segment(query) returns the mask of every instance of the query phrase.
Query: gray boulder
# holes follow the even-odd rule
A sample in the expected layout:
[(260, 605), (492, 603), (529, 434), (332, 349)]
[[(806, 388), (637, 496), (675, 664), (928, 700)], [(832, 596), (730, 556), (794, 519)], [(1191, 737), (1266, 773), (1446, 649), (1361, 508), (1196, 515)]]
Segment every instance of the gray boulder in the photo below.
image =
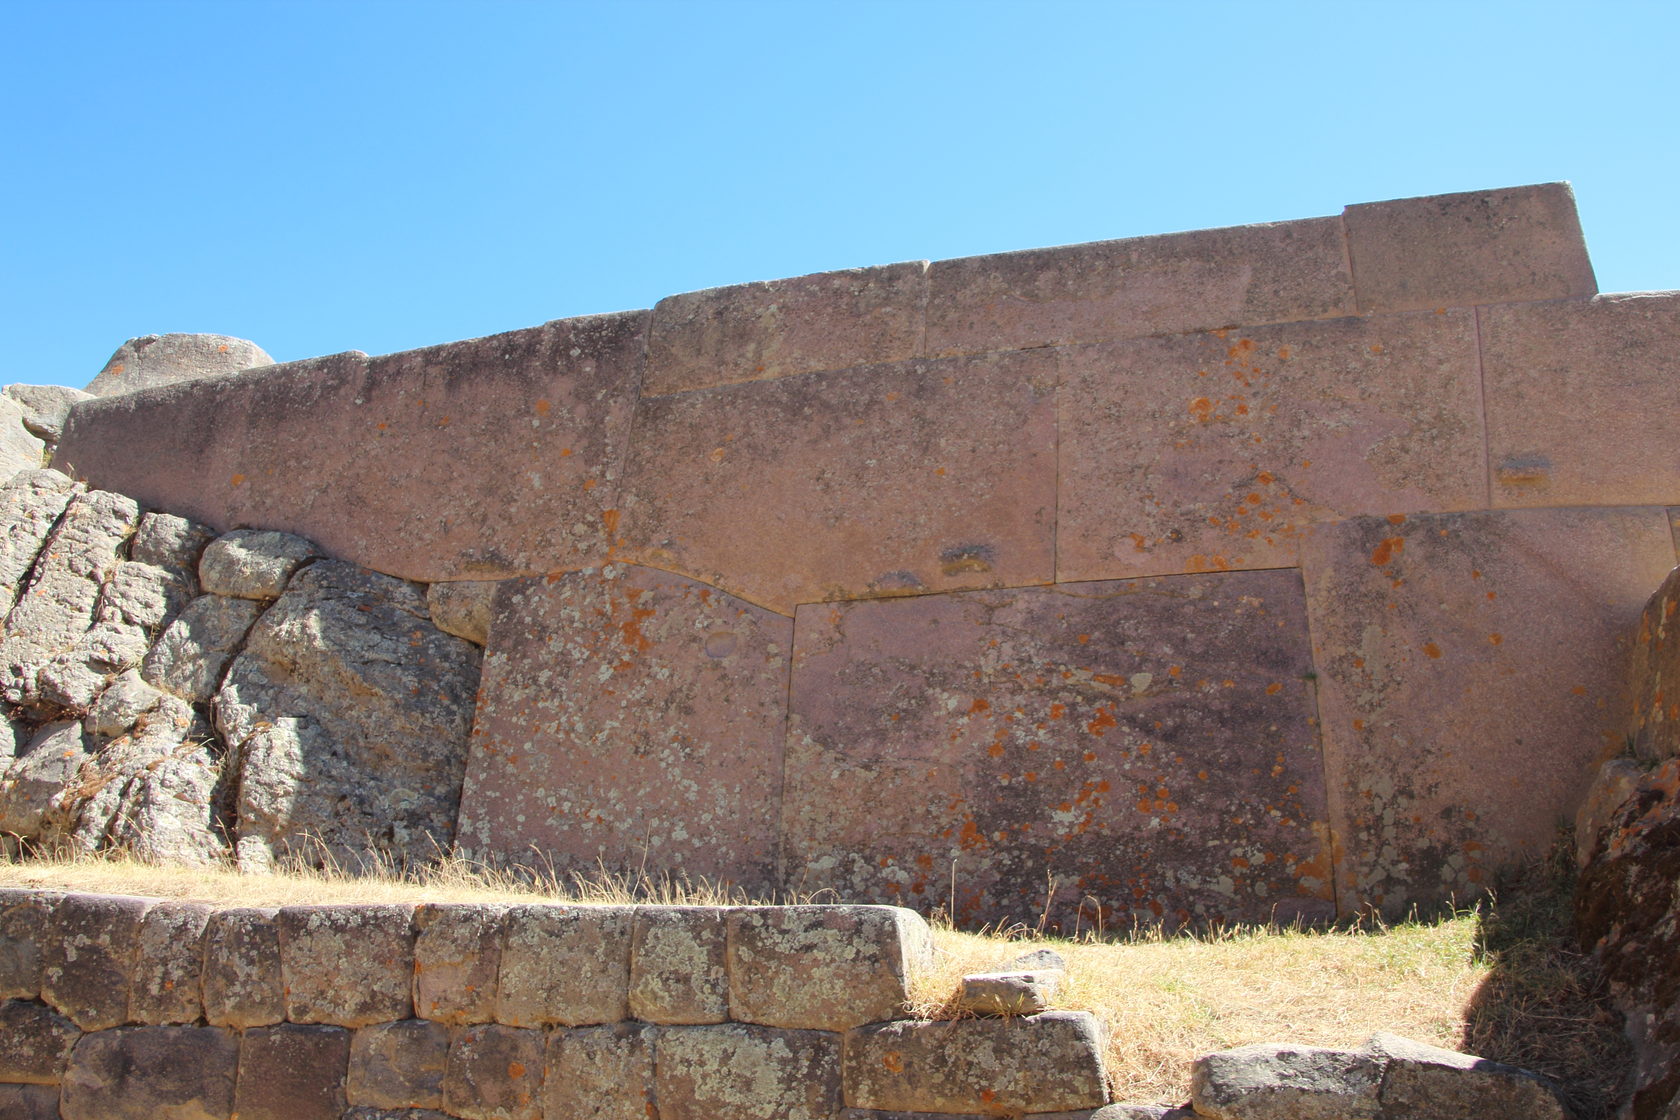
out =
[(20, 588), (50, 534), (72, 498), (82, 488), (68, 477), (56, 471), (42, 469), (19, 472), (0, 485), (0, 618), (10, 611)]
[(199, 577), (203, 590), (223, 596), (270, 601), (280, 596), (292, 575), (302, 564), (322, 554), (311, 542), (292, 534), (272, 531), (235, 530), (217, 539), (206, 548), (200, 560)]
[(94, 395), (78, 389), (53, 385), (20, 384), (6, 385), (0, 392), (19, 406), (22, 412), (22, 423), (28, 432), (49, 444), (56, 444), (61, 435), (65, 421), (72, 405), (81, 400), (94, 399)]
[(141, 665), (141, 675), (148, 684), (194, 702), (207, 702), (215, 695), (227, 666), (265, 605), (260, 601), (204, 594), (187, 606), (154, 643)]
[(111, 357), (104, 368), (86, 388), (89, 395), (104, 397), (156, 386), (234, 373), (246, 369), (273, 364), (273, 359), (259, 347), (249, 341), (222, 335), (173, 333), (161, 335), (148, 335), (128, 340)]
[(23, 406), (11, 398), (0, 394), (0, 478), (6, 478), (20, 471), (38, 469), (44, 466), (47, 455), (46, 444), (25, 427), (26, 415)]
[(76, 794), (80, 771), (89, 758), (84, 746), (81, 725), (75, 722), (58, 722), (44, 725), (25, 751), (14, 760), (0, 778), (0, 831), (28, 839), (36, 838), (70, 807)]

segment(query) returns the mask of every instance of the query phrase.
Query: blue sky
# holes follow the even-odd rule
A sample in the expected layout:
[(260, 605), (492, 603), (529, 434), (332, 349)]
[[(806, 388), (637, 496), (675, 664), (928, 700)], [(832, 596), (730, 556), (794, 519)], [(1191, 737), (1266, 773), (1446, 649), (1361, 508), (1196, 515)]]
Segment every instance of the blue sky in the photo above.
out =
[(837, 268), (1336, 213), (1344, 203), (1561, 179), (1573, 180), (1602, 289), (1680, 288), (1680, 5), (1630, 2), (1137, 3), (833, 0), (572, 3), (261, 0), (0, 0), (0, 97), (6, 127), (0, 178), (0, 380), (84, 385), (128, 336), (197, 330), (251, 338), (281, 361), (348, 349), (384, 353), (586, 313), (645, 307), (672, 292)]

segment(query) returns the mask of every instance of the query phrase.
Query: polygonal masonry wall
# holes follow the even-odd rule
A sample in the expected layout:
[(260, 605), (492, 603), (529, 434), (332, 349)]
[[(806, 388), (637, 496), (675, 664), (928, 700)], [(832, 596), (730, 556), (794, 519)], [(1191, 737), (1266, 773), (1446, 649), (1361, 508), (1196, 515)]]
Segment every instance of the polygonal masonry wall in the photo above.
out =
[(1547, 185), (1352, 206), (1337, 217), (832, 273), (674, 296), (649, 311), (579, 319), (392, 356), (339, 355), (75, 404), (54, 462), (77, 477), (209, 524), (297, 531), (335, 557), (411, 580), (503, 582), (490, 622), (457, 840), (472, 855), (693, 874), (1032, 922), (1243, 920), (1434, 903), (1476, 890), (1499, 865), (1542, 849), (1623, 737), (1621, 666), (1633, 619), (1676, 558), (1668, 507), (1680, 505), (1680, 461), (1668, 422), (1680, 295), (1598, 296), (1567, 185)]

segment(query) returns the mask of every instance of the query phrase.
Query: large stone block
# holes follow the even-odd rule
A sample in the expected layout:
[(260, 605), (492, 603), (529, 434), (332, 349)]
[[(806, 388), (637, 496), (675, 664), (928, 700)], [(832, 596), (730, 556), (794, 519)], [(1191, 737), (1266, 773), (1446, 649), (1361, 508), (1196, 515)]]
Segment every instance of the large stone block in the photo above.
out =
[(1331, 862), (1323, 830), (1328, 819), (1314, 710), (1306, 617), (1298, 574), (1279, 570), (1116, 581), (801, 608), (797, 618), (785, 809), (787, 888), (804, 891), (832, 886), (845, 897), (917, 907), (951, 906), (962, 923), (1039, 921), (1069, 933), (1077, 927), (1328, 916)]
[(1674, 356), (1680, 345), (1680, 292), (1601, 297), (1588, 301), (1522, 304), (1480, 309), (1492, 502), (1497, 507), (1670, 504), (1680, 498), (1680, 457), (1667, 420), (1680, 405), (1680, 388), (1674, 376)]
[(1001, 1114), (1095, 1109), (1107, 1102), (1102, 1034), (1098, 1022), (1087, 1012), (1050, 1012), (1037, 1016), (933, 1022), (909, 1020), (859, 1027), (845, 1035), (844, 1072), (848, 1103), (861, 1108), (925, 1112)]
[(729, 913), (728, 934), (731, 1018), (768, 1026), (843, 1031), (858, 1024), (892, 1018), (903, 1013), (909, 1001), (909, 984), (914, 973), (932, 964), (931, 935), (925, 922), (913, 912), (893, 906), (837, 906), (746, 907)]
[(1061, 443), (1057, 562), (1061, 581), (1296, 565), (1300, 537), (1310, 523), (1356, 515), (1483, 508), (1487, 496), (1474, 313), (1457, 311), (1440, 314), (1386, 315), (1132, 340), (1062, 352)]
[(463, 1027), (455, 1033), (449, 1050), (443, 1086), (445, 1107), (450, 1114), (470, 1120), (539, 1120), (542, 1108), (541, 1093), (543, 1074), (544, 1032), (491, 1024)]
[(636, 566), (614, 564), (604, 569), (511, 583), (501, 597), (485, 669), (462, 799), (458, 843), (480, 857), (537, 850), (561, 873), (632, 872), (647, 864), (680, 875), (728, 880), (758, 892), (773, 885), (791, 620), (688, 579)]
[(274, 908), (231, 908), (213, 912), (206, 926), (202, 987), (206, 1021), (212, 1025), (242, 1028), (275, 1024), (285, 1019), (285, 996), (277, 919), (279, 911)]
[[(1629, 677), (1632, 700), (1628, 732), (1633, 753), (1641, 760), (1651, 762), (1680, 755), (1680, 624), (1675, 621), (1680, 605), (1680, 567), (1670, 573), (1642, 609), (1633, 638)], [(1604, 804), (1599, 824), (1620, 802)]]
[(71, 1049), (82, 1034), (75, 1024), (40, 1003), (16, 1000), (0, 1001), (0, 1082), (56, 1084), (61, 1080)]
[(637, 410), (635, 443), (625, 478), (619, 556), (695, 578), (786, 614), (803, 601), (1043, 582), (1051, 580), (1055, 477), (1055, 358), (1048, 350), (955, 361), (911, 362), (795, 376), (643, 400)]
[(0, 888), (0, 999), (34, 1000), (40, 995), (43, 951), (52, 936), (51, 912), (63, 895), (56, 892), (46, 892), (23, 888)]
[(628, 1009), (631, 1017), (652, 1023), (692, 1025), (723, 1022), (729, 1018), (729, 986), (727, 944), (727, 909), (714, 907), (684, 907), (638, 906), (634, 920)]
[(1415, 1117), (1421, 1120), (1456, 1120), (1460, 1117), (1521, 1117), (1525, 1120), (1571, 1120), (1572, 1114), (1550, 1082), (1528, 1070), (1425, 1044), (1381, 1031), (1365, 1045), (1365, 1051), (1376, 1055), (1386, 1065), (1381, 1090), (1383, 1116)]
[(1623, 748), (1628, 644), (1646, 597), (1674, 564), (1667, 520), (1661, 508), (1490, 512), (1361, 519), (1316, 527), (1303, 546), (1303, 562), (1314, 640), (1331, 814), (1339, 851), (1338, 890), (1344, 909), (1369, 905), (1392, 913), (1474, 894), (1504, 862), (1549, 849), (1558, 820), (1570, 819), (1601, 761)]
[[(1309, 1046), (1260, 1043), (1198, 1056), (1192, 1067), (1192, 1099), (1198, 1115), (1224, 1120), (1376, 1120), (1384, 1114), (1379, 1094), (1384, 1078), (1384, 1062), (1361, 1051), (1341, 1051)], [(1483, 1115), (1472, 1111), (1464, 1117)]]
[(205, 932), (212, 911), (206, 904), (164, 900), (148, 910), (142, 919), (134, 978), (129, 998), (129, 1021), (151, 1025), (195, 1023), (204, 1015), (201, 987)]
[(489, 1022), (494, 1018), (506, 905), (429, 904), (419, 904), (414, 913), (415, 943), (414, 1010), (419, 1017), (449, 1024)]
[(616, 1022), (628, 1017), (627, 1003), (633, 907), (532, 905), (511, 908), (506, 915), (496, 1006), (496, 1021), (510, 1026), (535, 1027), (554, 1025), (577, 1026)]
[(928, 264), (918, 261), (868, 268), (860, 268), (686, 293), (665, 298), (653, 308), (643, 393), (653, 395), (802, 373), (894, 361), (918, 356)]
[(350, 1047), (350, 1032), (338, 1027), (283, 1024), (272, 1027), (252, 1028), (243, 1032), (234, 1110), (237, 1120), (340, 1120), (347, 1106), (345, 1080)]
[(151, 1026), (102, 1031), (84, 1037), (73, 1050), (62, 1088), (61, 1107), (64, 1120), (229, 1120), (233, 1110), (239, 1039), (233, 1032), (213, 1027)]
[(54, 907), (50, 939), (42, 947), (42, 998), (74, 1021), (83, 1031), (96, 1031), (120, 1025), (128, 1021), (129, 997), (137, 964), (143, 918), (157, 899), (68, 893)]
[(154, 386), (227, 375), (251, 368), (271, 365), (273, 360), (262, 348), (247, 340), (213, 334), (170, 333), (130, 338), (115, 352), (101, 371), (87, 386), (87, 393), (100, 397), (128, 393)]
[(410, 1017), (413, 1011), (414, 937), (411, 927), (412, 905), (368, 905), (284, 906), (276, 917), (286, 998), (286, 1018), (293, 1023), (321, 1023), (352, 1027)]
[(734, 1023), (711, 1026), (662, 1028), (657, 1039), (656, 1086), (660, 1120), (832, 1120), (842, 1105), (840, 1036), (828, 1032), (788, 1030)]
[(935, 355), (1099, 341), (1245, 324), (1310, 319), (1350, 313), (1354, 310), (1341, 224), (1335, 217), (1187, 232), (933, 262), (929, 272), (926, 351)]
[(351, 1044), (346, 1089), (349, 1104), (382, 1108), (441, 1108), (443, 1103), (443, 1083), (451, 1032), (444, 1024), (419, 1020), (403, 1020), (363, 1027), (355, 1031)]
[(1347, 206), (1343, 214), (1359, 311), (1409, 310), (1506, 302), (1590, 297), (1598, 291), (1569, 184), (1557, 183), (1421, 197)]
[(628, 1022), (606, 1026), (554, 1031), (548, 1035), (543, 1094), (544, 1116), (577, 1120), (652, 1120), (659, 1115), (655, 1089), (655, 1028), (643, 1023)]

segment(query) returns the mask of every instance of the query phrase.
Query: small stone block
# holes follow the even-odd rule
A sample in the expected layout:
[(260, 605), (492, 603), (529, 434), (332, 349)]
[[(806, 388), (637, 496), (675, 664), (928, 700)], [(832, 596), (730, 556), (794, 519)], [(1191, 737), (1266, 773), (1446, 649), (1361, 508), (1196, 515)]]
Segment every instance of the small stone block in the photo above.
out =
[(61, 1080), (71, 1049), (82, 1033), (75, 1024), (39, 1003), (14, 1000), (0, 1001), (0, 1082), (17, 1082), (56, 1084)]
[(969, 975), (962, 977), (957, 1009), (981, 1015), (1021, 1015), (1042, 1012), (1050, 1007), (1065, 975), (1061, 970), (1035, 970)]
[(647, 1120), (658, 1115), (655, 1093), (655, 1027), (642, 1023), (627, 1022), (606, 1026), (554, 1031), (548, 1037), (543, 1096), (544, 1116), (581, 1120)]
[(656, 1085), (661, 1120), (824, 1120), (834, 1116), (842, 1106), (839, 1036), (828, 1032), (787, 1030), (737, 1023), (717, 1025), (663, 1028), (657, 1040)]
[(285, 1003), (276, 908), (232, 908), (213, 912), (206, 926), (203, 974), (203, 997), (206, 1020), (212, 1025), (241, 1028), (270, 1025), (285, 1019)]
[(164, 901), (147, 912), (141, 924), (139, 952), (129, 1006), (130, 1021), (150, 1025), (195, 1023), (204, 1015), (201, 984), (205, 932), (212, 911), (208, 905), (192, 902)]
[(1260, 1043), (1197, 1057), (1192, 1066), (1192, 1101), (1197, 1114), (1215, 1118), (1240, 1117), (1255, 1120), (1292, 1120), (1297, 1117), (1345, 1120), (1374, 1120), (1383, 1114), (1378, 1092), (1383, 1078), (1383, 1062), (1364, 1053), (1285, 1044)]
[(482, 647), (487, 643), (493, 610), (493, 603), (500, 581), (457, 581), (433, 583), (427, 589), (428, 610), (434, 625), (447, 633), (464, 638)]
[(23, 1084), (0, 1084), (0, 1115), (10, 1120), (60, 1120), (60, 1090), (57, 1085)]
[(1572, 1120), (1572, 1114), (1548, 1080), (1524, 1069), (1420, 1043), (1386, 1032), (1378, 1032), (1363, 1049), (1386, 1065), (1380, 1091), (1382, 1115), (1410, 1120), (1456, 1120), (1463, 1117), (1520, 1117), (1524, 1120)]
[(443, 1104), (443, 1083), (450, 1041), (449, 1029), (442, 1024), (423, 1020), (405, 1020), (358, 1028), (352, 1038), (346, 1087), (347, 1097), (352, 1105), (391, 1109), (406, 1108), (440, 1108)]
[(234, 530), (215, 540), (205, 549), (199, 563), (199, 582), (206, 592), (229, 597), (259, 600), (275, 600), (282, 594), (290, 577), (298, 567), (323, 554), (312, 542), (290, 533), (255, 530)]
[(845, 1036), (845, 1077), (849, 1102), (860, 1108), (933, 1112), (1051, 1112), (1098, 1108), (1107, 1102), (1102, 1033), (1098, 1022), (1086, 1012), (1050, 1012), (1037, 1016), (933, 1022), (901, 1021), (858, 1027)]
[(151, 1026), (102, 1031), (85, 1036), (75, 1047), (61, 1087), (62, 1120), (225, 1120), (232, 1114), (240, 1044), (238, 1034), (214, 1027)]
[(426, 903), (415, 908), (415, 1013), (422, 1018), (455, 1025), (493, 1021), (506, 906), (498, 905)]
[(541, 1113), (540, 1091), (543, 1074), (543, 1032), (485, 1023), (456, 1030), (449, 1052), (443, 1086), (446, 1111), (469, 1120), (537, 1120)]
[(42, 998), (76, 1022), (86, 1032), (122, 1025), (128, 1020), (129, 995), (137, 962), (142, 920), (156, 900), (136, 897), (77, 894), (68, 894), (54, 907), (51, 939), (42, 949)]
[(731, 1018), (769, 1026), (839, 1031), (902, 1014), (908, 1002), (910, 974), (931, 963), (931, 935), (924, 920), (912, 911), (887, 906), (796, 906), (740, 908), (728, 916), (728, 933)]
[(404, 905), (293, 906), (282, 908), (277, 918), (288, 1020), (295, 1023), (328, 1023), (350, 1027), (411, 1017), (415, 943), (411, 926), (412, 907)]
[(253, 1028), (243, 1032), (234, 1110), (238, 1120), (340, 1120), (346, 1107), (345, 1080), (351, 1033), (338, 1027), (283, 1024), (272, 1027)]
[(629, 998), (629, 1015), (643, 1021), (672, 1025), (692, 1025), (725, 1022), (729, 1016), (729, 988), (727, 954), (727, 909), (707, 907), (648, 907), (637, 908), (633, 930)]
[(507, 912), (496, 1003), (496, 1021), (509, 1026), (538, 1027), (554, 1024), (577, 1026), (616, 1022), (626, 1018), (633, 907), (611, 907), (534, 905), (513, 908)]
[(41, 977), (42, 941), (50, 935), (52, 909), (61, 895), (22, 888), (0, 888), (0, 998), (33, 1000), (40, 995)]

